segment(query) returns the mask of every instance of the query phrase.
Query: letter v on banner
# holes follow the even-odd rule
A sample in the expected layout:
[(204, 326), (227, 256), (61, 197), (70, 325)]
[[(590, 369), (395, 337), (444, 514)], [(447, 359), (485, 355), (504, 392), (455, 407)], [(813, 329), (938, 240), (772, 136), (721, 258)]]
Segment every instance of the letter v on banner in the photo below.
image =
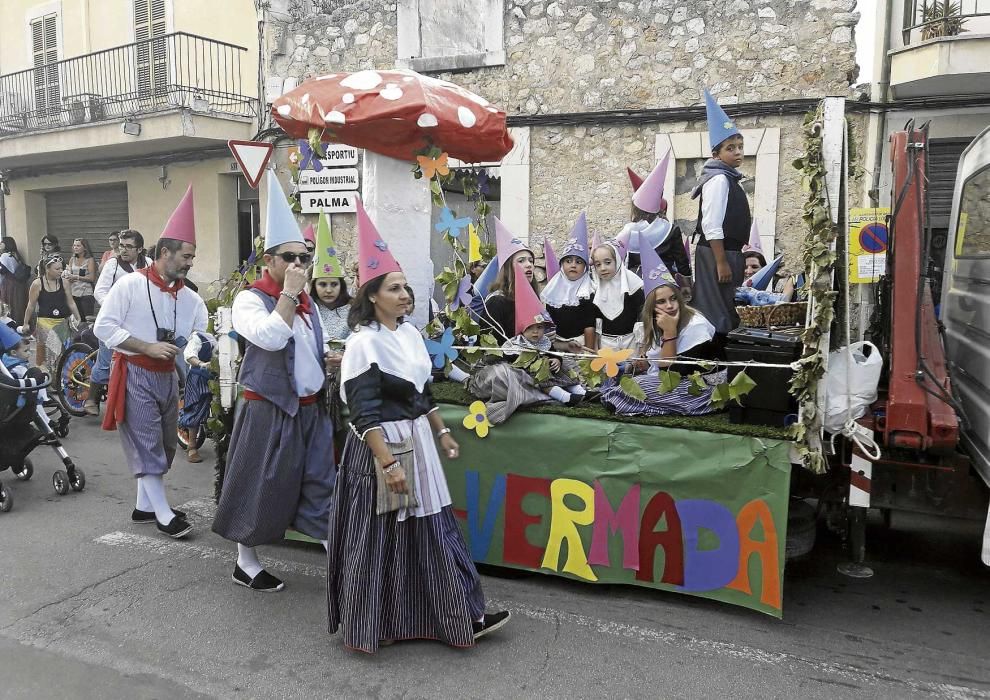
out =
[(228, 140), (228, 146), (239, 166), (250, 187), (256, 189), (274, 151), (274, 143), (237, 140)]

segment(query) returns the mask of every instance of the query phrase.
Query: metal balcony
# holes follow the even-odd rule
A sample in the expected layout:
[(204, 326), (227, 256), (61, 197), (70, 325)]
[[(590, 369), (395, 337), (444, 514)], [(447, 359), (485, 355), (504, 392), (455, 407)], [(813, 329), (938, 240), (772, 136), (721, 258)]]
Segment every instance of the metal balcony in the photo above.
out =
[(990, 0), (905, 0), (904, 16), (902, 33), (903, 43), (905, 47), (917, 41), (925, 41), (939, 38), (957, 36), (964, 32), (973, 30), (971, 20), (990, 16)]
[(242, 86), (241, 60), (247, 48), (182, 32), (177, 32), (0, 76), (0, 138), (79, 125), (117, 120), (185, 108), (199, 113), (248, 117), (254, 114), (254, 98), (245, 95)]

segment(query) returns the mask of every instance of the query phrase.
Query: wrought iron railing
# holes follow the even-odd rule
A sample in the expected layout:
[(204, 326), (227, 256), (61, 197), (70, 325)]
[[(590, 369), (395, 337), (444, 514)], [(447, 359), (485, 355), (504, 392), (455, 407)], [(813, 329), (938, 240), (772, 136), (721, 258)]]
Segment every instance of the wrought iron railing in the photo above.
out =
[(245, 95), (242, 86), (241, 59), (247, 48), (182, 32), (178, 32), (36, 67), (0, 77), (0, 137), (79, 124), (121, 119), (178, 108), (189, 108), (195, 111), (248, 116), (253, 114), (253, 99)]
[(980, 17), (990, 17), (990, 0), (905, 0), (905, 8), (902, 35), (905, 47), (914, 41), (934, 39), (939, 37), (954, 36), (966, 31), (968, 20)]

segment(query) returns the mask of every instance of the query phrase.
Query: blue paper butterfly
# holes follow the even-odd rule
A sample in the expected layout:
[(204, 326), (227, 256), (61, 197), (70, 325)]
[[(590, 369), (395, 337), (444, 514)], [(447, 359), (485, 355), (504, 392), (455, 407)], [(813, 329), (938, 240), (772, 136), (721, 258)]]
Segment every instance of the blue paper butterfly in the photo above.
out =
[(372, 244), (382, 252), (386, 251), (388, 247), (385, 241), (381, 239), (378, 239)]
[(433, 366), (438, 369), (442, 369), (445, 365), (447, 359), (453, 361), (457, 359), (458, 355), (458, 351), (452, 348), (454, 341), (453, 329), (447, 328), (439, 339), (435, 340), (424, 338), (425, 345), (429, 354), (433, 360)]
[(460, 281), (454, 297), (450, 304), (451, 310), (455, 310), (461, 306), (467, 307), (471, 302), (473, 298), (471, 291), (472, 284), (471, 283), (470, 275), (465, 275)]
[(324, 167), (320, 159), (323, 155), (318, 151), (313, 152), (308, 140), (299, 140), (298, 144), (300, 155), (300, 169), (305, 170), (310, 169), (316, 172), (321, 172)]
[(379, 263), (378, 259), (375, 258), (371, 259), (367, 262), (367, 267), (373, 270), (377, 269), (379, 267)]
[(453, 213), (448, 207), (444, 207), (441, 212), (439, 221), (435, 226), (435, 230), (442, 233), (447, 231), (453, 238), (458, 238), (462, 230), (472, 222), (470, 217), (455, 218)]
[(329, 256), (336, 256), (337, 254), (336, 250), (335, 248), (331, 246), (326, 248), (326, 254)]

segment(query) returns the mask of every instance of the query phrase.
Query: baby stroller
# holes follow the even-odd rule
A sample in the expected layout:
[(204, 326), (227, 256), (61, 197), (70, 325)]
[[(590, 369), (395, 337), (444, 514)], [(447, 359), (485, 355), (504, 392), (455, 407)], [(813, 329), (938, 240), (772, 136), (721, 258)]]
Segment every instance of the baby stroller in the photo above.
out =
[[(56, 435), (43, 405), (38, 402), (38, 393), (49, 386), (48, 378), (38, 369), (29, 370), (27, 376), (22, 379), (16, 378), (0, 363), (0, 472), (9, 468), (19, 480), (29, 480), (33, 474), (33, 465), (28, 456), (39, 445), (51, 446), (62, 460), (66, 470), (58, 470), (53, 474), (52, 481), (56, 493), (63, 496), (71, 490), (82, 491), (85, 486), (85, 474), (75, 466)], [(12, 496), (0, 483), (0, 512), (10, 511), (12, 505)]]

